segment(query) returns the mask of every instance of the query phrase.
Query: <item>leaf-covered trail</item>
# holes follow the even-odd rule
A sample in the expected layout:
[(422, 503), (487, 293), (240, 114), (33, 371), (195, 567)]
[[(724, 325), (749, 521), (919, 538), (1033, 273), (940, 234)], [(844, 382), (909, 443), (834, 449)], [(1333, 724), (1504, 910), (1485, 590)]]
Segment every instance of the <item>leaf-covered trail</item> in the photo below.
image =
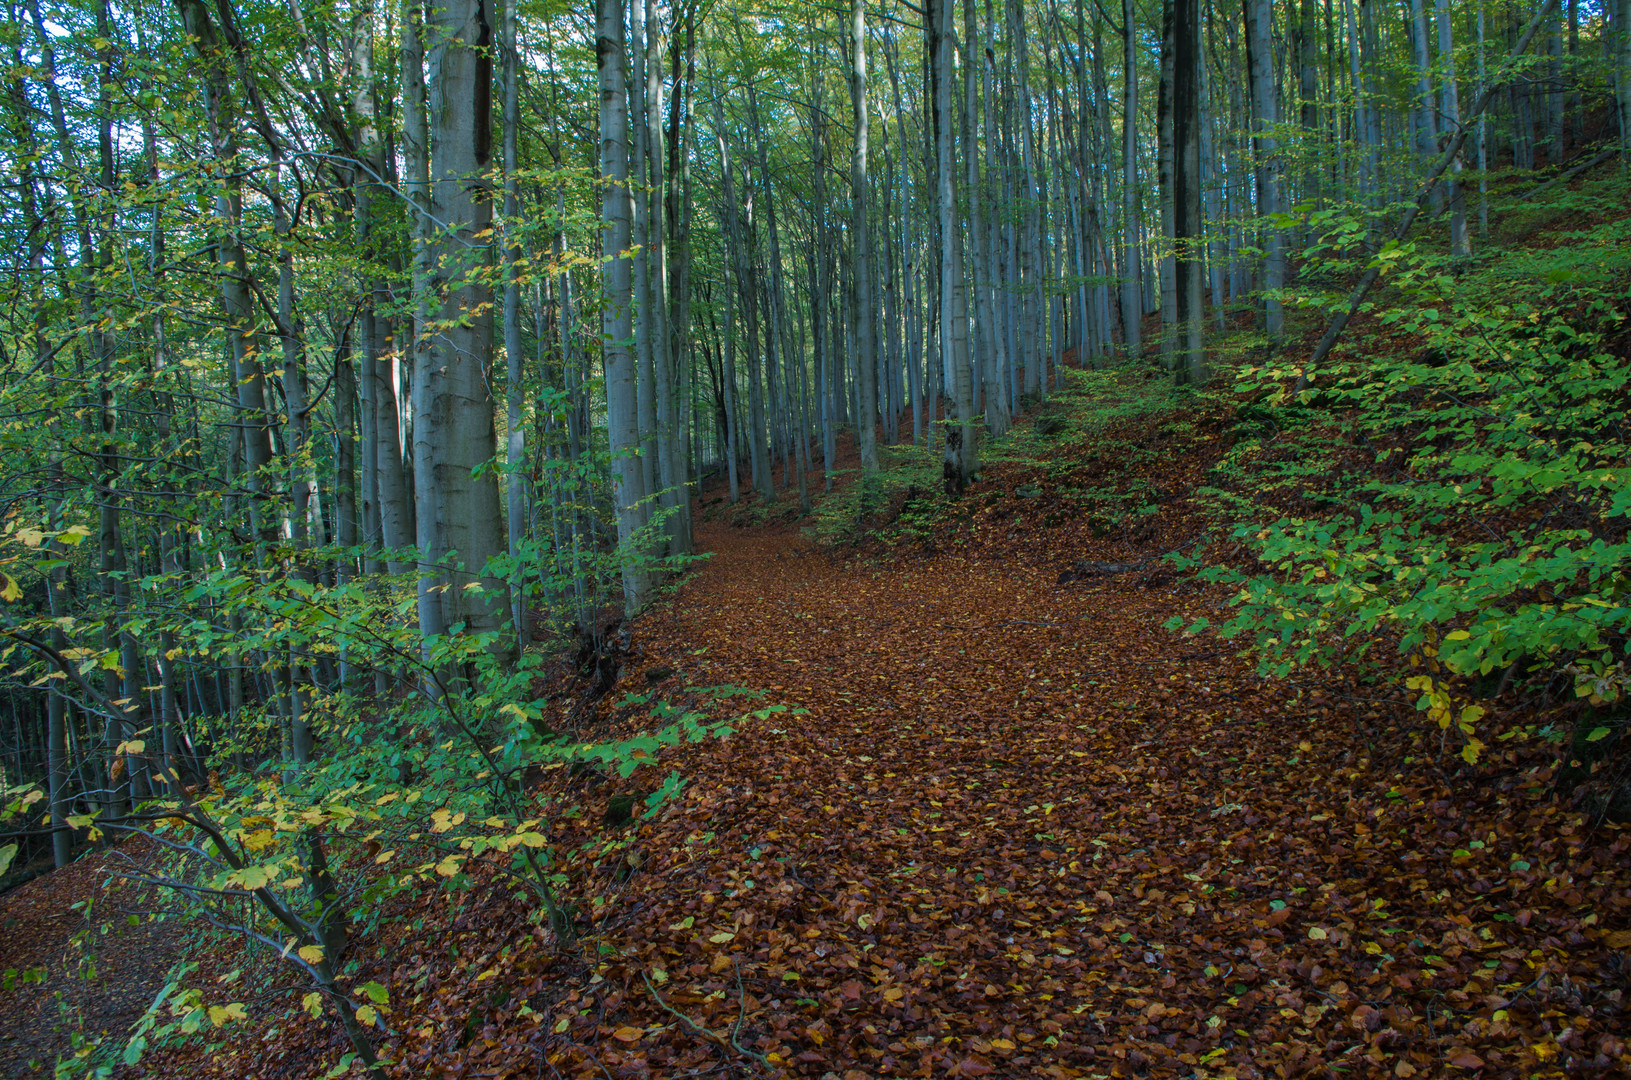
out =
[[(1289, 1075), (1335, 1065), (1402, 1076), (1484, 1066), (1497, 1074), (1558, 1060), (1558, 1023), (1540, 1012), (1585, 1014), (1590, 1056), (1615, 1057), (1616, 999), (1591, 1004), (1581, 982), (1615, 994), (1600, 948), (1582, 956), (1569, 946), (1626, 926), (1625, 869), (1596, 866), (1599, 917), (1583, 925), (1585, 894), (1560, 891), (1594, 873), (1581, 825), (1553, 804), (1501, 809), (1522, 790), (1510, 781), (1451, 802), (1439, 782), (1379, 759), (1403, 739), (1391, 706), (1355, 714), (1318, 694), (1260, 681), (1220, 643), (1161, 631), (1168, 616), (1209, 614), (1203, 601), (1125, 577), (1057, 587), (1058, 567), (1018, 551), (981, 557), (954, 553), (882, 566), (832, 560), (792, 533), (711, 526), (701, 536), (714, 558), (642, 632), (648, 652), (679, 668), (689, 683), (746, 685), (809, 711), (750, 722), (722, 746), (687, 763), (688, 796), (636, 840), (647, 860), (606, 929), (617, 956), (606, 962), (599, 1064), (625, 1074), (763, 1056), (794, 1073), (852, 1075)], [(1627, 841), (1611, 829), (1596, 842), (1623, 854)]]

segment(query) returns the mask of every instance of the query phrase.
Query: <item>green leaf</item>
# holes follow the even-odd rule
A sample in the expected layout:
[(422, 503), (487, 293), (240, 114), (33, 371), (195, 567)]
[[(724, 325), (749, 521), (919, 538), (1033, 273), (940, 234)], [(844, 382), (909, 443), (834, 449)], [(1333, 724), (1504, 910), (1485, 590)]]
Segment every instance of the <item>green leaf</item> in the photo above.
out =
[(0, 847), (0, 875), (6, 873), (12, 862), (19, 848), (18, 843), (12, 843)]
[(377, 1005), (387, 1004), (389, 999), (387, 989), (379, 983), (370, 981), (358, 987), (359, 992), (364, 994)]
[(1602, 740), (1611, 734), (1611, 729), (1605, 726), (1600, 726), (1588, 733), (1585, 741), (1589, 743), (1594, 743)]

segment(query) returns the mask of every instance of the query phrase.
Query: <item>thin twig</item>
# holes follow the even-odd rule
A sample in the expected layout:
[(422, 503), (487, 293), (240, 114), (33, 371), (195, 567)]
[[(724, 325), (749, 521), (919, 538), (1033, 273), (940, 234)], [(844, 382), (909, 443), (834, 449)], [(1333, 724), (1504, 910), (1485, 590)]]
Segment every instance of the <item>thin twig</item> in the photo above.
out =
[[(770, 1064), (765, 1056), (741, 1047), (734, 1033), (726, 1035), (714, 1031), (704, 1026), (668, 1003), (655, 988), (646, 974), (642, 971), (641, 976), (648, 991), (662, 1008), (685, 1023), (692, 1030), (709, 1038), (768, 1068)], [(738, 973), (738, 984), (740, 989), (740, 978)]]

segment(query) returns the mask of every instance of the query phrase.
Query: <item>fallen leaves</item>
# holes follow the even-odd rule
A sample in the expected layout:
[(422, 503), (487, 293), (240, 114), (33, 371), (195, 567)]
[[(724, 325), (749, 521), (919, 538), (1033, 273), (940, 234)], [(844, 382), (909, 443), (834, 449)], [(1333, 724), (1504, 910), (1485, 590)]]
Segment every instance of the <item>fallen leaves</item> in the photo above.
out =
[[(1245, 660), (1160, 629), (1170, 618), (1219, 620), (1221, 599), (1169, 579), (1144, 560), (1190, 535), (1181, 496), (1164, 497), (1144, 540), (1099, 536), (1060, 491), (1112, 471), (1100, 443), (1051, 469), (999, 466), (969, 496), (932, 557), (827, 556), (792, 532), (703, 527), (710, 558), (671, 604), (638, 624), (639, 662), (673, 668), (687, 684), (762, 688), (807, 710), (744, 723), (730, 740), (661, 750), (690, 781), (683, 795), (609, 840), (587, 819), (549, 843), (586, 852), (562, 868), (582, 891), (581, 940), (557, 954), (532, 909), (484, 882), (481, 857), (447, 856), (436, 871), (477, 881), (462, 907), (423, 911), (424, 935), (404, 935), (378, 972), (408, 1030), (388, 1049), (394, 1076), (674, 1077), (683, 1075), (1296, 1077), (1343, 1065), (1351, 1076), (1529, 1075), (1575, 1067), (1624, 1071), (1625, 948), (1631, 947), (1631, 835), (1555, 798), (1545, 748), (1508, 760), (1505, 774), (1477, 784), (1438, 768), (1409, 703), (1341, 682), (1265, 683)], [(1163, 493), (1193, 488), (1210, 462), (1175, 452), (1154, 463)], [(1140, 569), (1059, 584), (1059, 567), (1084, 556)], [(1156, 430), (1113, 432), (1122, 454), (1157, 443)], [(1013, 527), (1016, 515), (1042, 513), (1055, 525)]]

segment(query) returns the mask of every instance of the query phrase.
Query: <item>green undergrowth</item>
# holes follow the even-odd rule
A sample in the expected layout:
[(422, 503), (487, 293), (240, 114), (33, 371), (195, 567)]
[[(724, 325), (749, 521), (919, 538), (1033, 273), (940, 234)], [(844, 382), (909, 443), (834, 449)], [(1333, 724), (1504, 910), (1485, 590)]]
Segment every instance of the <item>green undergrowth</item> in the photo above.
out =
[[(933, 450), (926, 446), (879, 447), (883, 469), (867, 487), (858, 482), (820, 498), (807, 534), (827, 547), (876, 542), (890, 549), (928, 544), (968, 501), (1005, 486), (1014, 475), (1034, 476), (1052, 488), (1054, 474), (1071, 470), (1085, 451), (1086, 442), (1117, 422), (1172, 410), (1193, 400), (1192, 391), (1178, 389), (1146, 363), (1118, 365), (1097, 370), (1061, 369), (1061, 385), (1041, 401), (1029, 400), (1007, 433), (997, 438), (981, 435), (978, 473), (961, 500), (944, 493), (939, 436)], [(1085, 512), (1104, 512), (1113, 517), (1138, 500), (1126, 492), (1085, 488), (1066, 493), (1080, 502)], [(1015, 489), (1023, 496), (1038, 486), (1034, 481)]]
[[(677, 704), (650, 693), (624, 696), (615, 729), (591, 733), (550, 729), (544, 673), (552, 657), (532, 650), (513, 661), (491, 635), (460, 633), (423, 639), (411, 628), (382, 620), (377, 604), (359, 593), (350, 604), (309, 603), (281, 632), (315, 649), (353, 650), (365, 636), (377, 651), (397, 657), (386, 695), (312, 687), (303, 703), (318, 738), (317, 752), (304, 764), (269, 758), (257, 767), (234, 767), (281, 719), (273, 706), (245, 709), (236, 739), (221, 739), (204, 775), (163, 782), (172, 764), (148, 731), (138, 731), (116, 751), (151, 763), (155, 791), (131, 813), (73, 815), (68, 823), (94, 840), (147, 839), (121, 848), (117, 875), (148, 891), (150, 915), (191, 927), (206, 954), (242, 957), (278, 989), (264, 994), (243, 979), (216, 984), (192, 976), (194, 961), (178, 956), (169, 985), (123, 1042), (85, 1035), (57, 1070), (60, 1077), (104, 1076), (160, 1047), (219, 1042), (241, 1026), (281, 1026), (300, 1013), (343, 1029), (352, 1047), (342, 1060), (375, 1073), (374, 1038), (397, 997), (377, 954), (382, 941), (464, 892), (496, 889), (528, 912), (538, 931), (563, 942), (584, 931), (604, 865), (625, 855), (621, 825), (656, 814), (686, 786), (665, 749), (727, 736), (742, 716), (766, 717), (786, 707), (760, 705), (758, 693), (735, 687), (686, 688)], [(23, 818), (44, 803), (40, 789), (24, 786), (0, 799), (0, 822)]]
[(1544, 736), (1557, 742), (1617, 740), (1625, 726), (1631, 626), (1631, 426), (1631, 219), (1625, 218), (1626, 184), (1616, 179), (1561, 193), (1544, 206), (1522, 206), (1500, 233), (1533, 238), (1526, 246), (1485, 247), (1459, 262), (1409, 244), (1384, 247), (1385, 281), (1329, 361), (1296, 388), (1297, 367), (1259, 364), (1239, 370), (1231, 450), (1211, 473), (1202, 494), (1248, 557), (1223, 564), (1188, 563), (1203, 577), (1234, 589), (1236, 611), (1221, 633), (1250, 642), (1266, 675), (1285, 676), (1299, 668), (1356, 665), (1371, 678), (1405, 683), (1431, 726), (1470, 764), (1516, 729), (1496, 722), (1496, 699), (1567, 713)]

